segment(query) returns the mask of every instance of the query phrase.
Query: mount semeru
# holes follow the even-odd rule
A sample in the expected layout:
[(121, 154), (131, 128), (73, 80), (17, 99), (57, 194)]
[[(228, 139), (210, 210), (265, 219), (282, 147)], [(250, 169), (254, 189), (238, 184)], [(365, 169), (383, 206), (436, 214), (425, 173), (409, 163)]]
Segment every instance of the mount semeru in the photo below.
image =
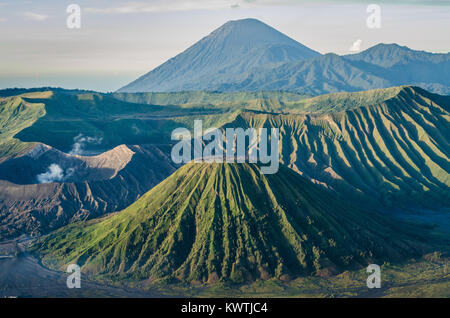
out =
[(290, 169), (283, 167), (274, 175), (263, 175), (256, 164), (191, 164), (182, 167), (132, 205), (118, 214), (85, 223), (76, 223), (63, 228), (49, 235), (34, 245), (33, 250), (43, 254), (45, 264), (57, 267), (73, 263), (80, 265), (85, 273), (120, 280), (138, 281), (142, 280), (174, 282), (204, 282), (213, 283), (219, 281), (241, 283), (260, 279), (265, 280), (275, 277), (284, 280), (306, 275), (331, 275), (347, 269), (360, 268), (370, 263), (394, 262), (421, 255), (427, 248), (422, 235), (418, 228), (405, 224), (393, 223), (372, 212), (354, 207), (336, 198), (332, 193), (317, 186)]
[(290, 38), (257, 19), (243, 19), (228, 22), (178, 55), (120, 89), (120, 93), (151, 92), (172, 92), (205, 90), (225, 92), (236, 91), (247, 91), (278, 90), (299, 92), (303, 94), (317, 95), (336, 92), (349, 92), (403, 85), (415, 85), (439, 94), (450, 94), (450, 53), (434, 53), (413, 50), (407, 47), (394, 44), (378, 44), (358, 54), (340, 55), (329, 53), (323, 55)]
[(211, 89), (216, 86), (235, 81), (250, 68), (265, 65), (274, 65), (285, 62), (304, 60), (321, 55), (290, 38), (264, 23), (255, 19), (244, 19), (228, 22), (175, 57), (169, 60), (160, 66), (119, 90), (119, 92), (164, 92), (188, 90), (198, 90)]

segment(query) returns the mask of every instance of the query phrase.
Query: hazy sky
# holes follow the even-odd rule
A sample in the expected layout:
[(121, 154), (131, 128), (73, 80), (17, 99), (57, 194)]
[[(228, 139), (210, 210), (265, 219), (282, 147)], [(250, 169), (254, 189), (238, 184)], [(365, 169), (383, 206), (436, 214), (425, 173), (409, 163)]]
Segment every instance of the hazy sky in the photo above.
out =
[[(450, 0), (430, 1), (408, 0), (391, 1), (337, 0), (333, 1), (279, 0), (162, 0), (136, 1), (98, 0), (80, 1), (42, 0), (38, 1), (0, 0), (0, 88), (54, 86), (111, 91), (119, 88), (179, 53), (227, 21), (250, 17), (259, 19), (307, 46), (322, 53), (333, 52), (346, 55), (357, 40), (362, 50), (379, 43), (397, 43), (414, 49), (435, 52), (450, 52)], [(68, 29), (66, 25), (66, 8), (71, 2), (81, 6), (81, 29)], [(379, 4), (381, 8), (381, 29), (370, 29), (366, 26), (367, 6), (372, 3)]]

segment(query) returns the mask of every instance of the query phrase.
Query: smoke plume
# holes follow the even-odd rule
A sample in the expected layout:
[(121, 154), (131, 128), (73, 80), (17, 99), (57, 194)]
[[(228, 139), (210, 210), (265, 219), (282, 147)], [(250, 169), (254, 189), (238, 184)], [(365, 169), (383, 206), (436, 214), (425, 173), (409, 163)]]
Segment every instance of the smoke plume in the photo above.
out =
[(101, 144), (103, 138), (85, 136), (81, 133), (75, 137), (74, 138), (74, 143), (71, 150), (68, 154), (75, 155), (81, 155), (85, 154), (84, 148), (85, 148), (87, 144)]

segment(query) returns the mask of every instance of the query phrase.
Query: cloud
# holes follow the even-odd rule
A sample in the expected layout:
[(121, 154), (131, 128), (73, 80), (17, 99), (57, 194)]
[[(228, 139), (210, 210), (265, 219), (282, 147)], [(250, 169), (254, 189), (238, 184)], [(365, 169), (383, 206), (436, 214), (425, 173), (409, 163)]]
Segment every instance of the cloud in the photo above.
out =
[(151, 3), (145, 2), (129, 2), (127, 4), (109, 7), (89, 7), (84, 10), (87, 12), (109, 14), (119, 14), (142, 13), (169, 12), (174, 11), (210, 10), (227, 9), (239, 7), (248, 2), (242, 0), (238, 0), (230, 4), (230, 0), (182, 0), (164, 1), (158, 0), (160, 1), (152, 1)]
[(68, 154), (75, 155), (83, 155), (84, 153), (84, 149), (87, 144), (101, 144), (103, 138), (85, 136), (82, 134), (80, 134), (73, 138), (74, 142), (74, 143), (71, 150)]
[(43, 183), (49, 183), (62, 181), (64, 177), (64, 172), (62, 168), (59, 165), (55, 164), (51, 164), (48, 168), (46, 172), (37, 175), (37, 181), (42, 184)]
[(1, 18), (0, 16), (0, 23), (3, 22), (7, 21), (7, 19), (5, 18)]
[(323, 3), (328, 4), (370, 4), (375, 3), (379, 4), (402, 5), (435, 5), (446, 6), (450, 5), (450, 2), (447, 0), (396, 0), (395, 3), (391, 0), (379, 0), (374, 2), (373, 0), (243, 0), (243, 2), (248, 3), (258, 4), (265, 5), (286, 5)]
[(41, 14), (33, 12), (25, 12), (21, 14), (27, 19), (30, 20), (39, 21), (43, 21), (49, 18), (48, 17), (48, 16)]
[(361, 47), (362, 41), (363, 40), (359, 39), (358, 40), (353, 43), (353, 44), (349, 49), (349, 51), (355, 53), (361, 51)]
[[(111, 14), (153, 13), (160, 12), (203, 10), (212, 10), (261, 7), (268, 6), (287, 6), (307, 4), (370, 4), (374, 0), (283, 0), (236, 0), (232, 2), (229, 0), (173, 0), (169, 1), (161, 0), (156, 0), (145, 2), (131, 2), (104, 7), (88, 7), (83, 10), (90, 13)], [(449, 5), (450, 1), (446, 0), (431, 0), (427, 1), (421, 0), (399, 0), (394, 4), (405, 5)], [(383, 4), (392, 4), (392, 0), (379, 0), (378, 3)]]

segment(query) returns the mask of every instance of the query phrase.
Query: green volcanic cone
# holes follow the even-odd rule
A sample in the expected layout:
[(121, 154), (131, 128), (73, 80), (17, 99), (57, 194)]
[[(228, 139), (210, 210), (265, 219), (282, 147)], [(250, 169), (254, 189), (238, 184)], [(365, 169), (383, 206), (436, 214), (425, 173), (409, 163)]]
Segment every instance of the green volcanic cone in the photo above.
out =
[(43, 254), (45, 263), (61, 266), (76, 262), (86, 273), (104, 276), (114, 279), (139, 280), (147, 279), (154, 281), (163, 280), (197, 282), (210, 282), (221, 281), (244, 282), (275, 277), (285, 279), (306, 275), (328, 275), (374, 263), (381, 264), (385, 261), (397, 261), (421, 254), (425, 246), (416, 229), (404, 224), (397, 225), (376, 214), (356, 208), (339, 200), (331, 193), (319, 187), (287, 168), (281, 166), (278, 174), (264, 176), (257, 165), (247, 164), (187, 164), (122, 212), (104, 219), (70, 225), (46, 237), (33, 248)]

